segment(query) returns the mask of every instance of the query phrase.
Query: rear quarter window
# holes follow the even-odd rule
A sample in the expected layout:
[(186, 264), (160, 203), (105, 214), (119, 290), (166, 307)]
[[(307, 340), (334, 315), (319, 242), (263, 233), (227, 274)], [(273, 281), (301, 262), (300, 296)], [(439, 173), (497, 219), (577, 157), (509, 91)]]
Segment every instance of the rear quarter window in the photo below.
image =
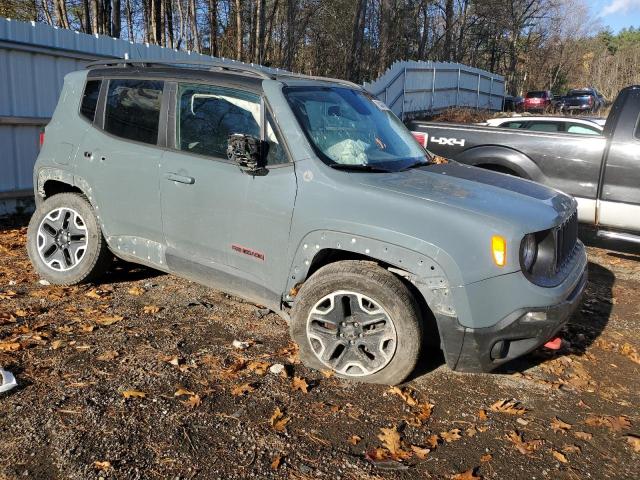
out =
[(104, 129), (108, 132), (119, 137), (149, 144), (156, 144), (158, 136), (160, 111), (163, 87), (163, 81), (123, 79), (115, 79), (109, 81), (105, 110)]
[(81, 115), (91, 122), (95, 121), (94, 120), (98, 101), (102, 80), (89, 80), (86, 84), (83, 95), (80, 110)]

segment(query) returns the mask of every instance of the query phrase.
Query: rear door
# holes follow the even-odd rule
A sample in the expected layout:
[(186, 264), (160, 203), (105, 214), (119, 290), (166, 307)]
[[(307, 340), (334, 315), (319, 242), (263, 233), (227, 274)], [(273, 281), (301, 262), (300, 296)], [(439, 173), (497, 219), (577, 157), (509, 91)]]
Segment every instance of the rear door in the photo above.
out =
[(156, 80), (113, 78), (104, 80), (94, 127), (88, 129), (83, 139), (77, 162), (77, 171), (80, 177), (88, 182), (88, 192), (97, 208), (104, 233), (110, 238), (110, 244), (133, 255), (148, 257), (147, 252), (134, 246), (149, 243), (156, 251), (162, 240), (162, 229), (160, 215), (160, 199), (158, 189), (158, 165), (164, 151), (157, 146), (164, 82)]
[(609, 150), (607, 155), (600, 195), (599, 221), (600, 225), (640, 231), (640, 118), (638, 113), (640, 109), (640, 90), (634, 89), (618, 97), (609, 118), (618, 118), (613, 125), (606, 125), (605, 132), (611, 126)]
[[(296, 191), (296, 179), (293, 165), (288, 158), (273, 121), (266, 118), (262, 100), (256, 93), (213, 85), (181, 83), (172, 85), (169, 118), (175, 118), (175, 127), (168, 136), (169, 149), (165, 153), (160, 170), (160, 186), (164, 235), (167, 245), (167, 262), (171, 268), (204, 283), (272, 305), (281, 298), (277, 283), (284, 280), (283, 273)], [(268, 139), (270, 145), (267, 170), (263, 176), (252, 176), (242, 172), (236, 164), (228, 160), (226, 154), (228, 137), (235, 132)]]

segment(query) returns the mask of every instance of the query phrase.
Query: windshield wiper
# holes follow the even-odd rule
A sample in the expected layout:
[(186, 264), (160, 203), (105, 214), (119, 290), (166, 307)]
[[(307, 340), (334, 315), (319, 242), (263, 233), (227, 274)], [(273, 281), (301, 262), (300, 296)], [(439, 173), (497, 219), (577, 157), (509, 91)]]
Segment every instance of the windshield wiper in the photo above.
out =
[(328, 165), (331, 166), (329, 167), (339, 170), (359, 171), (363, 172), (386, 173), (392, 172), (390, 170), (381, 168), (366, 164), (347, 164), (333, 163)]
[(400, 170), (400, 171), (404, 171), (409, 170), (414, 168), (418, 168), (424, 166), (430, 165), (433, 162), (425, 161), (420, 161), (409, 165), (406, 167)]

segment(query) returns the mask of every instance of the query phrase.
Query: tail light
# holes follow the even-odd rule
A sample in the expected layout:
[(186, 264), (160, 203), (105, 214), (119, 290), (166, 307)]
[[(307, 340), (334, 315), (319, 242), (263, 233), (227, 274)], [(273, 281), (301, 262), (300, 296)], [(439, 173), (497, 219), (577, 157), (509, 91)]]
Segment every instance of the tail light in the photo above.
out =
[(593, 105), (593, 97), (591, 96), (588, 97), (588, 102), (590, 106)]
[(426, 149), (428, 136), (426, 133), (422, 132), (413, 131), (411, 132), (413, 136), (418, 142), (422, 146)]
[(42, 148), (45, 138), (45, 133), (44, 129), (41, 129), (39, 133), (39, 147)]

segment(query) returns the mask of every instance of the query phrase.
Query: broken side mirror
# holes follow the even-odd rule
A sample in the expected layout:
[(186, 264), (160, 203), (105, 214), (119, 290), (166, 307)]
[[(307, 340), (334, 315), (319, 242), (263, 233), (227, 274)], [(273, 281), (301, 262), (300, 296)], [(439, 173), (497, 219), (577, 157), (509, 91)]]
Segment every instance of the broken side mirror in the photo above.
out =
[(244, 134), (232, 134), (228, 137), (227, 158), (237, 164), (242, 171), (251, 175), (263, 175), (267, 173), (266, 164), (266, 146), (263, 141), (250, 135)]

